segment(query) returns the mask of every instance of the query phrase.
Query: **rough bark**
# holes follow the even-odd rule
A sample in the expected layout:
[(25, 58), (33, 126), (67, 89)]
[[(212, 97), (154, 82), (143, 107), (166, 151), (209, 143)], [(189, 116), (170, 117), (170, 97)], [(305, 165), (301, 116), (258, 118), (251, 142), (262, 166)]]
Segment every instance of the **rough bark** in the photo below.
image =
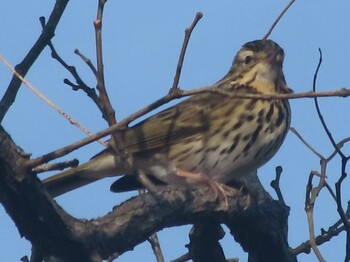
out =
[(138, 196), (131, 199), (114, 208), (111, 212), (102, 217), (88, 221), (76, 219), (68, 214), (47, 194), (38, 178), (28, 170), (23, 168), (28, 155), (19, 149), (4, 129), (0, 127), (0, 201), (17, 226), (20, 234), (30, 241), (47, 261), (100, 261), (116, 254), (122, 254), (148, 238), (152, 233), (167, 227), (191, 224), (201, 225), (202, 231), (200, 241), (195, 242), (192, 237), (190, 247), (196, 250), (193, 254), (193, 261), (204, 261), (199, 252), (207, 252), (206, 257), (211, 253), (221, 262), (224, 256), (219, 244), (220, 236), (214, 227), (204, 226), (209, 220), (213, 225), (225, 224), (230, 228), (234, 237), (250, 255), (256, 261), (295, 261), (288, 248), (286, 233), (288, 210), (273, 201), (255, 206), (254, 204), (249, 206), (250, 198), (236, 190), (228, 195), (229, 207), (217, 200), (211, 189), (202, 186), (192, 190), (187, 190), (171, 187), (159, 187), (159, 191)]

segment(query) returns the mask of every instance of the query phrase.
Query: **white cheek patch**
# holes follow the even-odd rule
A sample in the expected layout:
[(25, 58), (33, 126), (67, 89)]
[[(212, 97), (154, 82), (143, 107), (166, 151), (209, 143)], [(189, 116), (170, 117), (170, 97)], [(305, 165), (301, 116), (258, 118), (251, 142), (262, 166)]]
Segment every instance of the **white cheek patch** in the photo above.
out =
[(271, 65), (267, 63), (260, 63), (256, 66), (258, 67), (256, 72), (257, 72), (256, 76), (256, 80), (260, 82), (270, 83), (274, 83), (276, 78), (277, 78), (277, 71), (273, 69)]

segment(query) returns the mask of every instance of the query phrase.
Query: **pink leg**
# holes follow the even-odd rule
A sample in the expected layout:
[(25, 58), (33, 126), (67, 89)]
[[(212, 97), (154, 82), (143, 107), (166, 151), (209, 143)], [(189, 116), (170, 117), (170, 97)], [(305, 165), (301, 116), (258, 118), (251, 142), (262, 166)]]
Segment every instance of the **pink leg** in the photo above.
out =
[(177, 169), (176, 175), (180, 177), (189, 178), (199, 183), (205, 184), (211, 188), (214, 192), (217, 198), (218, 196), (220, 200), (224, 202), (226, 207), (228, 207), (228, 205), (227, 190), (231, 188), (219, 182), (218, 182), (211, 178), (207, 176), (203, 175), (199, 173), (195, 173), (179, 169)]

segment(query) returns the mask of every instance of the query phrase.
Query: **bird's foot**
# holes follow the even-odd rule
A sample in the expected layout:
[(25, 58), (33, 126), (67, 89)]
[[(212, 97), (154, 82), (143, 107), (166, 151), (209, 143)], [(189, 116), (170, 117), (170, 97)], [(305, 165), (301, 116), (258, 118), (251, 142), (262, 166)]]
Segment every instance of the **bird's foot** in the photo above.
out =
[(215, 195), (215, 198), (219, 199), (220, 203), (224, 204), (225, 208), (229, 208), (228, 199), (228, 192), (232, 192), (232, 188), (221, 183), (207, 176), (203, 175), (199, 173), (195, 173), (179, 169), (177, 169), (176, 175), (180, 177), (187, 178), (197, 182), (201, 184), (205, 184), (206, 185), (212, 189)]

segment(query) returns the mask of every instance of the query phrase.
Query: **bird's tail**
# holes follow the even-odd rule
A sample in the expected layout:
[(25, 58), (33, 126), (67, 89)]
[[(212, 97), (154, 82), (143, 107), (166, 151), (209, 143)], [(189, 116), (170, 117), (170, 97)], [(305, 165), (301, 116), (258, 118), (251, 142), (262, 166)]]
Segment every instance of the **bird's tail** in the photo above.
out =
[(42, 181), (45, 187), (53, 198), (63, 194), (106, 177), (113, 176), (121, 175), (122, 170), (119, 159), (116, 155), (109, 152), (105, 152), (93, 158), (89, 161), (77, 167), (73, 168), (67, 170), (52, 176)]

